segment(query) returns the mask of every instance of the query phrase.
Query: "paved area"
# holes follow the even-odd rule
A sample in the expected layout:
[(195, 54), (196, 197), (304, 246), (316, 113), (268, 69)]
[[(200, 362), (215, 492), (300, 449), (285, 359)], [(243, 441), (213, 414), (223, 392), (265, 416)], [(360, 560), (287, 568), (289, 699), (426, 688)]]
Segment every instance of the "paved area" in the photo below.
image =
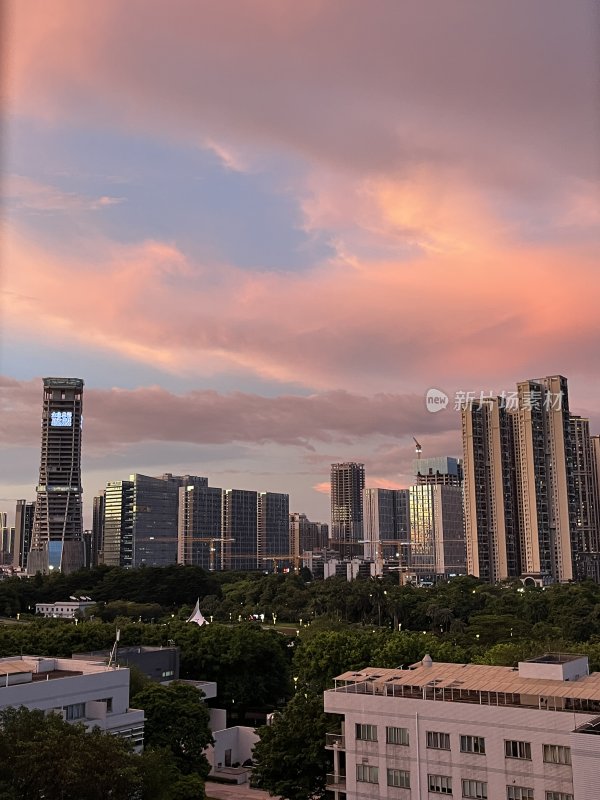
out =
[(267, 792), (262, 790), (250, 788), (248, 783), (237, 785), (216, 783), (209, 780), (206, 783), (206, 792), (207, 798), (213, 798), (216, 800), (273, 800), (272, 796)]

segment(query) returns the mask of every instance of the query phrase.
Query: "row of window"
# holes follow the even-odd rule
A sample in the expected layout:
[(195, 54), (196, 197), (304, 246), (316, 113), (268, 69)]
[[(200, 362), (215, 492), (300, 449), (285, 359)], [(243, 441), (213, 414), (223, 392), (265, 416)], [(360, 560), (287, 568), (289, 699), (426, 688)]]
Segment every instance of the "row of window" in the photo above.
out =
[[(569, 747), (559, 745), (543, 744), (543, 759), (545, 763), (566, 764), (571, 764), (571, 753)], [(505, 740), (505, 757), (527, 760), (532, 759), (530, 742), (515, 740)], [(485, 738), (480, 736), (466, 735), (460, 735), (460, 751), (466, 753), (486, 754)], [(435, 731), (426, 731), (427, 747), (432, 749), (451, 750), (450, 733)], [(406, 728), (386, 726), (386, 744), (409, 746), (409, 730)], [(356, 740), (377, 742), (377, 726), (369, 724), (356, 724)]]
[[(461, 781), (462, 797), (471, 800), (488, 800), (488, 783), (483, 781), (464, 779)], [(452, 778), (449, 776), (428, 774), (428, 792), (449, 795), (453, 794)], [(387, 786), (410, 789), (410, 772), (406, 770), (387, 768)], [(358, 764), (356, 768), (356, 780), (360, 782), (375, 784), (379, 784), (379, 772), (378, 767), (362, 764)], [(506, 800), (534, 800), (533, 788), (511, 785), (506, 787)], [(573, 795), (568, 793), (552, 791), (546, 791), (544, 800), (573, 800)]]

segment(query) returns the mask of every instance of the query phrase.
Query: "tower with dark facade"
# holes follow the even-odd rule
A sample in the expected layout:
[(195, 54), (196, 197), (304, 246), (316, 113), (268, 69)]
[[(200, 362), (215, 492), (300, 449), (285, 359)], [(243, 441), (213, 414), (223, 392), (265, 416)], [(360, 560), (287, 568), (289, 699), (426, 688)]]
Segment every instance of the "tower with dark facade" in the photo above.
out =
[(364, 464), (353, 462), (331, 464), (331, 547), (339, 552), (343, 557), (351, 557), (363, 556), (363, 491), (365, 487), (365, 475)]
[(60, 378), (50, 377), (43, 380), (42, 430), (40, 467), (30, 553), (27, 568), (30, 575), (39, 571), (45, 574), (57, 570), (69, 572), (79, 569), (84, 565), (82, 533), (81, 438), (83, 393), (84, 380), (76, 378)]

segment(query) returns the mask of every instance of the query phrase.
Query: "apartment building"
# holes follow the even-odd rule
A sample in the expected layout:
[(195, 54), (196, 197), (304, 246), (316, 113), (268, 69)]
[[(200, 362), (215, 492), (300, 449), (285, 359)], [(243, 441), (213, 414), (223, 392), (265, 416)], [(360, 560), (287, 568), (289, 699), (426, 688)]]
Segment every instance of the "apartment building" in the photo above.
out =
[(57, 658), (25, 656), (15, 656), (8, 658), (0, 658), (0, 709), (25, 706), (26, 708), (58, 713), (68, 722), (82, 722), (88, 730), (96, 727), (130, 741), (138, 752), (143, 748), (144, 714), (142, 710), (129, 708), (129, 669), (108, 667), (103, 664)]
[(324, 693), (325, 712), (343, 716), (341, 731), (327, 735), (327, 748), (333, 752), (333, 769), (326, 782), (337, 800), (358, 800), (364, 797), (397, 800), (430, 800), (442, 796), (488, 800), (598, 800), (600, 793), (600, 673), (589, 674), (587, 657), (552, 653), (520, 663), (517, 668), (464, 664), (434, 663), (429, 656), (405, 670), (369, 668), (339, 675), (334, 688)]

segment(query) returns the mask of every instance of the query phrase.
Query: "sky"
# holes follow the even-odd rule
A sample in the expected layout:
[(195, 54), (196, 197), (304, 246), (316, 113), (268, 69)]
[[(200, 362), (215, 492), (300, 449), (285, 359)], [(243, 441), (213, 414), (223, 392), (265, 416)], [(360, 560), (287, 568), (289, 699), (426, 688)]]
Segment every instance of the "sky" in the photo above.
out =
[[(127, 0), (7, 0), (2, 21), (2, 229), (0, 288), (0, 509), (12, 513), (16, 498), (35, 498), (43, 376), (84, 378), (83, 486), (87, 525), (93, 496), (106, 484), (135, 472), (207, 475), (212, 486), (289, 492), (291, 509), (327, 522), (329, 463), (354, 459), (365, 463), (368, 486), (409, 486), (415, 436), (426, 456), (461, 455), (460, 416), (453, 406), (455, 393), (511, 391), (516, 381), (556, 373), (569, 377), (571, 409), (591, 418), (593, 433), (600, 433), (600, 145), (600, 6), (593, 0), (373, 0)], [(427, 412), (424, 397), (430, 387), (449, 394), (449, 405), (439, 413)]]

